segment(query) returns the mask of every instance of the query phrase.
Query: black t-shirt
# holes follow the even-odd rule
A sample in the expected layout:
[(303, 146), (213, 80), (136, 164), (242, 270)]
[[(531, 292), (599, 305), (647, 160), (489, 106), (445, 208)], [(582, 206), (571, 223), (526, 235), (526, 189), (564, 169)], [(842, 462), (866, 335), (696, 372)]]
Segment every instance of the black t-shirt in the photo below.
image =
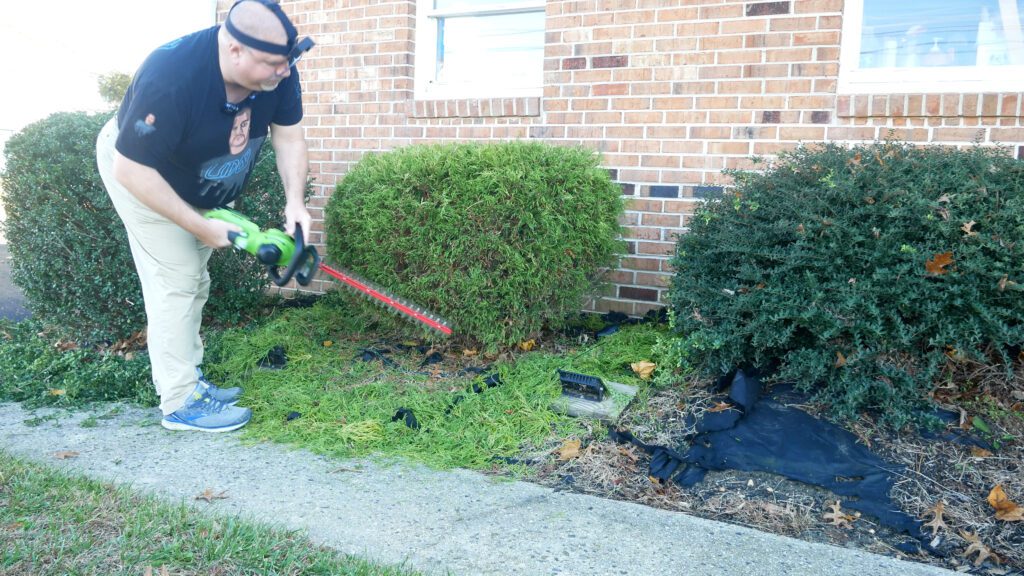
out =
[(238, 113), (225, 112), (225, 88), (219, 65), (217, 36), (219, 25), (173, 41), (155, 50), (138, 69), (118, 112), (119, 135), (115, 147), (125, 157), (157, 170), (184, 201), (198, 208), (213, 208), (223, 206), (235, 199), (243, 189), (272, 123), (283, 126), (294, 125), (302, 119), (301, 88), (296, 68), (272, 92), (254, 92), (251, 97), (238, 105)]

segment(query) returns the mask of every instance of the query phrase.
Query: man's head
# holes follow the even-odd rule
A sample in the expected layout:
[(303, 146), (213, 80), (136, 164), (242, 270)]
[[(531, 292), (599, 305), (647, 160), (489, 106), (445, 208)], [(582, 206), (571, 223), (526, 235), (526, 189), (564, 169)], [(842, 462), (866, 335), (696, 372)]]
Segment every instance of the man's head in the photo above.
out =
[(239, 0), (230, 9), (222, 29), (222, 55), (225, 51), (232, 69), (229, 75), (232, 81), (248, 89), (267, 91), (274, 90), (281, 81), (290, 75), (290, 68), (306, 50), (312, 47), (312, 40), (307, 38), (299, 39), (293, 25), (274, 0)]

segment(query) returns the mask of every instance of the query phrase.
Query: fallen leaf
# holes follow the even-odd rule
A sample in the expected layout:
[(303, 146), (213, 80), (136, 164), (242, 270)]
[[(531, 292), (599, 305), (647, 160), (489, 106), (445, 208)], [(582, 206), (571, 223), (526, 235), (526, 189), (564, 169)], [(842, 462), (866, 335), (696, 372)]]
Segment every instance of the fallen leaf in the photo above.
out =
[(987, 499), (989, 504), (997, 511), (995, 515), (998, 520), (1011, 522), (1024, 521), (1024, 508), (1009, 500), (1001, 485), (996, 485), (990, 492)]
[(333, 341), (329, 340), (325, 340), (323, 343), (323, 347), (329, 347), (333, 346)]
[(971, 453), (972, 457), (979, 458), (985, 458), (990, 457), (994, 454), (988, 450), (975, 446), (971, 446)]
[(519, 343), (518, 346), (522, 351), (531, 351), (536, 345), (535, 339), (531, 339)]
[(948, 273), (947, 266), (951, 265), (954, 261), (952, 252), (944, 252), (942, 253), (935, 254), (931, 260), (926, 261), (925, 267), (928, 274), (936, 275), (940, 275)]
[(836, 351), (836, 360), (834, 366), (835, 368), (839, 368), (845, 366), (846, 362), (846, 358), (840, 351)]
[(66, 394), (66, 390), (64, 389), (50, 389), (49, 391), (48, 389), (48, 394), (52, 396), (62, 396)]
[(207, 488), (203, 493), (195, 497), (195, 500), (204, 500), (211, 504), (214, 499), (226, 499), (228, 498), (225, 491), (220, 492), (219, 494), (215, 493), (213, 489)]
[(971, 533), (960, 531), (960, 535), (970, 544), (966, 550), (960, 556), (968, 558), (973, 554), (977, 553), (978, 557), (974, 561), (974, 566), (978, 568), (986, 559), (991, 558), (996, 564), (1000, 563), (1000, 559), (986, 546), (982, 544), (976, 533)]
[(939, 501), (934, 507), (925, 512), (924, 516), (932, 515), (933, 519), (922, 526), (925, 528), (931, 528), (933, 537), (940, 529), (949, 530), (943, 519), (945, 502)]
[(831, 525), (839, 527), (852, 528), (852, 523), (856, 518), (857, 516), (845, 514), (841, 508), (839, 499), (829, 507), (833, 510), (822, 515), (824, 519), (830, 521)]
[(466, 357), (473, 357), (477, 355), (479, 353), (478, 350), (468, 348), (463, 350), (463, 356)]
[(578, 457), (581, 445), (581, 441), (577, 439), (573, 440), (566, 440), (558, 450), (558, 460), (563, 461), (567, 461), (572, 459)]
[(961, 229), (968, 237), (977, 235), (977, 232), (973, 231), (972, 229), (976, 222), (972, 220), (962, 225)]
[(951, 200), (948, 194), (944, 194), (938, 198), (937, 201), (939, 202), (943, 202), (947, 203), (951, 201)]
[(999, 281), (997, 285), (999, 292), (1003, 292), (1006, 288), (1008, 283), (1008, 275), (1004, 274)]
[(78, 349), (78, 344), (74, 342), (61, 340), (55, 343), (54, 345), (56, 349), (62, 352), (65, 352)]
[(723, 401), (719, 401), (712, 407), (708, 409), (708, 412), (720, 412), (734, 408), (732, 405), (728, 403)]
[(59, 451), (54, 453), (55, 458), (62, 460), (72, 458), (79, 456), (79, 453), (74, 451)]
[(632, 369), (641, 379), (646, 380), (650, 379), (657, 365), (649, 361), (643, 360), (645, 361), (635, 362), (630, 364)]

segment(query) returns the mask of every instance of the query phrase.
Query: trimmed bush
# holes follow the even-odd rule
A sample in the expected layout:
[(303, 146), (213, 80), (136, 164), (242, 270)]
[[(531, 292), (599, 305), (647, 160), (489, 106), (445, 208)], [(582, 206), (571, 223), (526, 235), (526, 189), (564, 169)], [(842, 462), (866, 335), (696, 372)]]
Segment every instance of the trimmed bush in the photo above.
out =
[(539, 331), (544, 324), (558, 325), (568, 313), (578, 311), (595, 288), (601, 268), (614, 266), (623, 248), (618, 220), (624, 209), (620, 192), (591, 150), (515, 142), (495, 144), (462, 144), (413, 146), (385, 153), (365, 156), (345, 177), (326, 206), (325, 221), (327, 252), (332, 260), (448, 318), (459, 334), (493, 349), (518, 342)]
[[(25, 295), (33, 315), (48, 325), (65, 327), (71, 337), (81, 340), (98, 341), (122, 339), (145, 326), (141, 291), (128, 246), (126, 232), (105, 191), (95, 162), (95, 140), (110, 114), (58, 113), (25, 128), (7, 142), (5, 149), (6, 166), (3, 175), (3, 202), (7, 215), (4, 231), (12, 258), (12, 277)], [(211, 297), (205, 313), (220, 321), (235, 322), (262, 301), (267, 283), (265, 269), (252, 258), (227, 250), (216, 251), (209, 266), (212, 280)], [(269, 145), (261, 157), (247, 192), (237, 207), (262, 225), (280, 226), (284, 199)]]
[(777, 377), (817, 391), (816, 398), (830, 404), (836, 415), (849, 418), (866, 409), (880, 410), (885, 421), (901, 426), (924, 401), (946, 363), (964, 357), (1012, 364), (1011, 349), (1024, 341), (1024, 299), (1024, 165), (994, 148), (913, 147), (895, 141), (848, 148), (833, 144), (799, 148), (762, 173), (734, 173), (736, 188), (698, 210), (690, 224), (690, 232), (679, 239), (671, 297), (675, 329), (682, 338), (676, 347), (682, 366), (720, 375), (740, 365), (778, 365)]

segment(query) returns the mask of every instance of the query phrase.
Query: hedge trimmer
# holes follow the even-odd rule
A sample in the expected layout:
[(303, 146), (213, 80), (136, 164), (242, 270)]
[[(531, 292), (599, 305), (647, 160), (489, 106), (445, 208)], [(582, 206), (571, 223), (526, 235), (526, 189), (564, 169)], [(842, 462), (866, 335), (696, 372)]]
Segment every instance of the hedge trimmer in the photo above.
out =
[[(316, 271), (320, 270), (355, 291), (444, 335), (451, 335), (452, 329), (445, 320), (419, 307), (392, 295), (388, 291), (349, 272), (323, 263), (315, 247), (304, 245), (302, 228), (297, 223), (294, 239), (281, 230), (275, 229), (262, 230), (253, 222), (243, 215), (230, 209), (221, 208), (207, 212), (205, 217), (220, 220), (239, 226), (242, 232), (228, 232), (228, 239), (235, 248), (249, 252), (267, 267), (268, 273), (275, 285), (284, 287), (293, 277), (299, 285), (306, 286), (311, 282)], [(282, 274), (280, 267), (286, 268)]]

